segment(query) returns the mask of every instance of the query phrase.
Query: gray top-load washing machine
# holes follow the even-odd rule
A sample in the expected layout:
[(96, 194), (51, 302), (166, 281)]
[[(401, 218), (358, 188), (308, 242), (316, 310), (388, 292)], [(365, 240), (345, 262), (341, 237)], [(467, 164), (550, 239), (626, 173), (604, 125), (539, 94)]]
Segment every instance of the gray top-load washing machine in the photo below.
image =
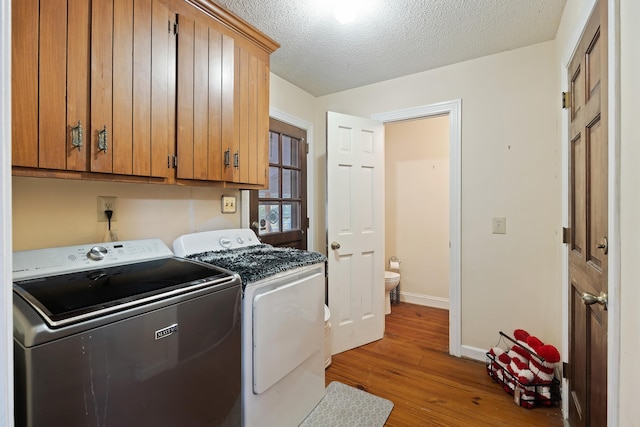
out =
[(241, 391), (240, 279), (236, 274), (210, 265), (178, 258), (159, 239), (149, 239), (18, 252), (14, 253), (13, 302), (16, 426), (197, 426), (240, 425)]

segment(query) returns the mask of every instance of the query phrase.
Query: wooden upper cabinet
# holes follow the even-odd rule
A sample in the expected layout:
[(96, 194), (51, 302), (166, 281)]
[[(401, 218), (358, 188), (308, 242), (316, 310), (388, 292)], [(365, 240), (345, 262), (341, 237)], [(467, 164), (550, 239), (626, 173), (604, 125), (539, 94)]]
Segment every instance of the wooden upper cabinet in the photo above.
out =
[[(199, 0), (189, 0), (213, 19), (209, 21), (179, 15), (177, 90), (177, 178), (216, 181), (238, 184), (246, 184), (253, 188), (266, 185), (268, 168), (269, 78), (269, 55), (277, 48), (277, 44), (211, 2)], [(228, 33), (228, 28), (221, 26), (219, 21), (227, 18), (243, 30), (242, 36)]]
[(60, 177), (114, 179), (161, 178), (153, 181), (171, 183), (178, 179), (247, 184), (248, 188), (265, 185), (268, 166), (268, 122), (269, 56), (280, 45), (210, 0), (21, 0), (12, 2), (12, 162), (15, 172), (37, 176), (51, 176), (51, 172)]

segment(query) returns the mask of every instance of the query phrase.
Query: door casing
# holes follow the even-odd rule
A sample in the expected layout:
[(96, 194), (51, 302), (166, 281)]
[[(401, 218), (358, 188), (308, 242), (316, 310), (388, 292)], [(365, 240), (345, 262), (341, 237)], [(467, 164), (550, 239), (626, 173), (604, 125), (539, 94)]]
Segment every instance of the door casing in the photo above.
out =
[(450, 166), (449, 184), (450, 188), (449, 209), (450, 262), (449, 269), (449, 354), (458, 357), (463, 356), (478, 360), (485, 360), (485, 352), (475, 348), (461, 345), (461, 153), (462, 99), (455, 99), (450, 101), (381, 113), (373, 114), (371, 118), (382, 123), (444, 115), (449, 115), (449, 158)]

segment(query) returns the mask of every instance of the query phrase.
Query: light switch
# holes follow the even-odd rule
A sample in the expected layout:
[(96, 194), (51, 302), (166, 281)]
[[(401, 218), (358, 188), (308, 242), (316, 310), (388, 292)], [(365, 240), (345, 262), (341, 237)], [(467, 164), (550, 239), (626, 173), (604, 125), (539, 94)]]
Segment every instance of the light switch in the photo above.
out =
[(492, 233), (495, 234), (506, 234), (506, 218), (504, 217), (493, 217), (492, 220)]
[(235, 213), (236, 211), (236, 197), (234, 196), (222, 196), (222, 213)]

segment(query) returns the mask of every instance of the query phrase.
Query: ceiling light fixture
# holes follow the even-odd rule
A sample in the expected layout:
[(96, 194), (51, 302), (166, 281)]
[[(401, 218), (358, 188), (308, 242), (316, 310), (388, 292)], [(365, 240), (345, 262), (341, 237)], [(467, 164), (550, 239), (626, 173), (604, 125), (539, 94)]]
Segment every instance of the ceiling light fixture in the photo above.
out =
[(354, 21), (358, 15), (359, 10), (362, 10), (364, 1), (359, 0), (336, 0), (334, 3), (334, 15), (340, 24), (346, 24)]

